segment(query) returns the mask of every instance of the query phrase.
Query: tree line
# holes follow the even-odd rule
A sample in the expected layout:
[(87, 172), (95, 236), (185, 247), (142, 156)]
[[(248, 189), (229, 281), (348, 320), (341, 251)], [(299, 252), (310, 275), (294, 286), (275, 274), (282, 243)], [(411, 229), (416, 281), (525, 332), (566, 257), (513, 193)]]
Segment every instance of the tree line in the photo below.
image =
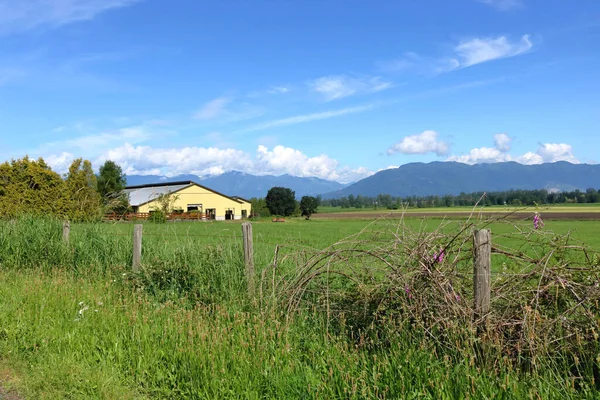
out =
[(490, 206), (494, 205), (505, 206), (520, 206), (540, 204), (600, 203), (600, 192), (596, 189), (591, 188), (584, 191), (577, 190), (557, 192), (545, 190), (514, 190), (491, 192), (485, 192), (462, 193), (458, 195), (393, 197), (388, 194), (380, 194), (374, 197), (370, 196), (353, 195), (332, 199), (322, 199), (320, 205), (347, 208), (378, 208), (397, 209), (402, 207), (429, 208), (438, 207), (471, 206), (477, 204)]
[(284, 187), (272, 187), (268, 192), (265, 198), (254, 198), (250, 199), (252, 206), (252, 212), (254, 216), (281, 216), (285, 217), (290, 216), (303, 216), (308, 220), (312, 214), (316, 213), (321, 201), (321, 197), (303, 196), (299, 202), (295, 199), (295, 191)]
[(52, 170), (50, 166), (41, 158), (34, 160), (27, 157), (0, 164), (0, 218), (8, 218), (23, 214), (40, 214), (53, 215), (66, 218), (72, 221), (89, 221), (101, 219), (104, 213), (114, 211), (118, 212), (127, 210), (129, 206), (127, 197), (121, 194), (126, 183), (126, 179), (120, 166), (112, 161), (107, 161), (100, 167), (98, 176), (95, 174), (90, 161), (79, 158), (72, 162), (67, 173), (63, 176)]

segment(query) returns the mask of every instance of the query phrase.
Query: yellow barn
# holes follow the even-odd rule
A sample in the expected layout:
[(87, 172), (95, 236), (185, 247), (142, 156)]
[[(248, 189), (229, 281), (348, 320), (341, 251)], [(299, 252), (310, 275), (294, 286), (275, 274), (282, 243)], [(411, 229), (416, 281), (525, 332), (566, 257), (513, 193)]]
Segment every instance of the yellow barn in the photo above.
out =
[(135, 213), (148, 213), (160, 209), (159, 196), (164, 195), (170, 195), (170, 209), (175, 212), (197, 212), (205, 214), (207, 219), (222, 220), (229, 220), (247, 218), (251, 212), (251, 205), (249, 201), (238, 197), (230, 197), (211, 189), (198, 184), (192, 181), (183, 181), (155, 184), (149, 184), (125, 187), (124, 193), (128, 195), (130, 204)]

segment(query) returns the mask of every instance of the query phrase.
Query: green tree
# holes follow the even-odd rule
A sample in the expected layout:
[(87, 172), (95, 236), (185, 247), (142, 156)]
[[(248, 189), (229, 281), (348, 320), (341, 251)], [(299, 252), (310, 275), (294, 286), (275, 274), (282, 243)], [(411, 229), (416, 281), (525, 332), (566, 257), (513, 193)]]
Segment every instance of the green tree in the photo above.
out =
[(312, 196), (303, 196), (301, 199), (300, 203), (301, 215), (306, 217), (307, 221), (309, 219), (312, 214), (317, 212), (318, 206), (318, 199)]
[(0, 217), (12, 217), (22, 214), (50, 214), (62, 217), (66, 216), (69, 206), (69, 198), (65, 187), (65, 183), (59, 174), (55, 172), (40, 157), (37, 161), (24, 158), (0, 164)]
[(266, 200), (263, 198), (250, 198), (251, 204), (252, 216), (264, 217), (269, 216), (271, 215), (266, 203)]
[(104, 206), (104, 212), (111, 213), (123, 214), (130, 211), (129, 199), (127, 195), (123, 194), (122, 192), (126, 185), (126, 177), (120, 166), (113, 161), (108, 160), (100, 167), (97, 179), (97, 190), (100, 196)]
[(97, 178), (97, 190), (104, 203), (106, 204), (119, 196), (126, 185), (126, 178), (120, 166), (111, 160), (107, 160), (100, 168)]
[(288, 188), (280, 187), (272, 187), (268, 192), (266, 198), (265, 197), (267, 207), (272, 215), (289, 216), (293, 214), (296, 207), (295, 192)]
[(72, 162), (65, 180), (66, 190), (70, 197), (69, 216), (72, 221), (86, 221), (99, 219), (101, 216), (101, 201), (100, 196), (97, 191), (97, 180), (90, 161), (79, 158)]

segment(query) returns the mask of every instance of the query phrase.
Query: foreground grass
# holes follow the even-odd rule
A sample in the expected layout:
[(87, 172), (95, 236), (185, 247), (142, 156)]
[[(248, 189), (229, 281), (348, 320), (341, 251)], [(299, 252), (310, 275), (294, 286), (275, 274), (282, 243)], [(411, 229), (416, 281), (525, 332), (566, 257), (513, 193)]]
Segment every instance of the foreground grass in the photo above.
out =
[[(388, 322), (375, 338), (363, 337), (361, 331), (328, 326), (322, 313), (307, 308), (292, 316), (272, 305), (259, 308), (247, 299), (241, 250), (240, 223), (145, 224), (144, 229), (144, 270), (138, 277), (130, 273), (132, 224), (74, 225), (69, 246), (62, 244), (60, 221), (24, 219), (13, 225), (0, 222), (0, 366), (13, 372), (12, 384), (27, 398), (44, 399), (233, 398), (593, 398), (598, 394), (568, 375), (569, 364), (558, 364), (530, 373), (514, 370), (500, 358), (481, 364), (467, 341), (461, 351), (445, 348), (401, 320)], [(254, 229), (258, 273), (272, 262), (274, 245), (280, 244), (294, 251), (304, 248), (323, 248), (366, 227), (365, 221), (306, 221), (298, 219), (281, 224), (255, 222)], [(589, 222), (576, 225), (582, 239), (594, 236), (595, 224)], [(428, 230), (439, 226), (440, 220), (414, 220), (406, 222)], [(574, 228), (559, 221), (548, 223), (546, 229), (569, 230)], [(395, 228), (383, 222), (369, 226), (375, 231)], [(509, 232), (511, 224), (492, 227), (502, 241), (501, 228)], [(281, 259), (281, 267), (294, 268), (292, 257), (287, 264)], [(459, 225), (449, 225), (445, 229), (453, 230)]]
[(572, 390), (572, 383), (559, 376), (520, 375), (513, 371), (497, 369), (492, 375), (474, 366), (473, 360), (436, 356), (432, 344), (424, 340), (420, 343), (407, 342), (400, 331), (386, 348), (358, 348), (351, 340), (327, 334), (314, 314), (303, 314), (286, 326), (279, 317), (245, 310), (231, 303), (215, 306), (186, 309), (175, 302), (160, 304), (146, 294), (129, 292), (111, 279), (91, 281), (60, 271), (48, 274), (34, 271), (0, 272), (0, 358), (14, 369), (20, 378), (17, 387), (26, 398), (52, 399), (117, 398), (390, 398), (536, 398), (561, 398), (586, 394)]

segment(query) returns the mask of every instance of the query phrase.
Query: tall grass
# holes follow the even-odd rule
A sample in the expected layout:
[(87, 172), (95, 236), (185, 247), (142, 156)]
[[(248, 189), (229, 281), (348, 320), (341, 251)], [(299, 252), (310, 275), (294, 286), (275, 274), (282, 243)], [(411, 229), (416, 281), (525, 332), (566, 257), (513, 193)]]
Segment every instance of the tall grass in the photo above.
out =
[(21, 390), (32, 398), (204, 398), (468, 398), (533, 398), (534, 392), (543, 398), (557, 398), (577, 394), (566, 377), (539, 374), (527, 376), (501, 366), (490, 372), (484, 372), (471, 360), (440, 355), (429, 340), (415, 341), (413, 336), (399, 329), (387, 346), (368, 350), (356, 347), (354, 342), (343, 337), (325, 335), (324, 321), (309, 312), (297, 316), (286, 328), (279, 318), (271, 315), (240, 310), (234, 304), (216, 305), (184, 309), (175, 301), (159, 305), (146, 293), (126, 292), (110, 281), (94, 282), (59, 271), (42, 275), (32, 270), (0, 272), (0, 354), (12, 361), (15, 369), (26, 378)]
[[(353, 237), (347, 243), (311, 253), (280, 251), (279, 258), (261, 266), (261, 298), (258, 304), (248, 301), (240, 241), (204, 243), (181, 236), (151, 235), (144, 236), (142, 273), (131, 274), (131, 235), (111, 234), (105, 225), (84, 225), (73, 229), (69, 245), (62, 242), (62, 221), (24, 217), (12, 222), (0, 222), (0, 365), (7, 364), (22, 378), (17, 389), (30, 398), (201, 398), (516, 398), (594, 398), (593, 371), (573, 374), (563, 362), (528, 371), (499, 357), (486, 364), (479, 361), (477, 351), (479, 338), (465, 330), (448, 331), (442, 342), (439, 329), (465, 322), (444, 314), (445, 324), (438, 325), (437, 336), (431, 336), (431, 327), (416, 318), (404, 297), (406, 281), (422, 291), (423, 297), (411, 297), (411, 301), (426, 300), (427, 286), (424, 274), (414, 271), (408, 275), (353, 272), (357, 265), (373, 265), (373, 259), (341, 256), (339, 250), (358, 246)], [(380, 247), (370, 247), (362, 240), (360, 249), (372, 252), (391, 265), (394, 247), (382, 241), (381, 224), (368, 235)], [(328, 273), (344, 264), (344, 273), (362, 284), (353, 285)], [(297, 279), (316, 270), (324, 272), (303, 286), (297, 284)], [(397, 286), (391, 290), (380, 290), (387, 276)], [(387, 234), (398, 235), (401, 231), (387, 225)], [(437, 250), (442, 236), (430, 236)], [(421, 232), (418, 240), (427, 240), (427, 234)], [(291, 302), (302, 305), (290, 309)]]

